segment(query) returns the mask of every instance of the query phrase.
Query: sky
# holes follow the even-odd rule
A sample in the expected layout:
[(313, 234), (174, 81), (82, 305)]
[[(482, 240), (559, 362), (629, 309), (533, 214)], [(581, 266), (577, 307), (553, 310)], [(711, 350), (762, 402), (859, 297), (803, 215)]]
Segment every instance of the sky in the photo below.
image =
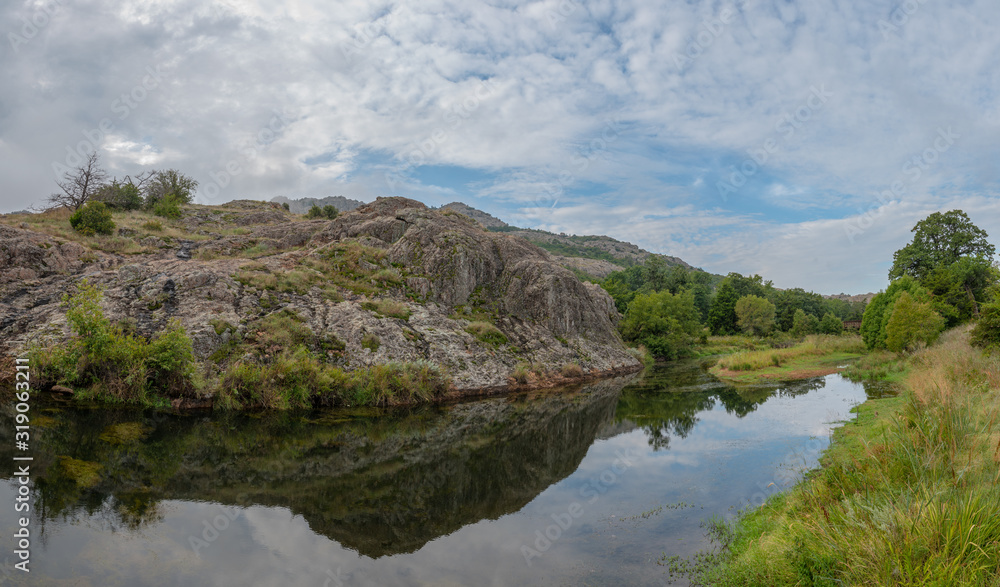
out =
[(407, 196), (435, 206), (459, 200), (519, 226), (576, 234), (605, 234), (716, 272), (759, 273), (781, 288), (800, 287), (822, 293), (862, 293), (885, 288), (893, 252), (908, 243), (914, 223), (935, 211), (962, 209), (999, 242), (1000, 121), (998, 117), (1000, 4), (993, 0), (811, 1), (599, 0), (367, 2), (363, 1), (14, 0), (0, 4), (0, 213), (38, 206), (55, 188), (56, 177), (78, 162), (79, 154), (96, 148), (107, 171), (119, 177), (149, 169), (175, 168), (199, 181), (196, 203), (216, 204), (235, 199)]

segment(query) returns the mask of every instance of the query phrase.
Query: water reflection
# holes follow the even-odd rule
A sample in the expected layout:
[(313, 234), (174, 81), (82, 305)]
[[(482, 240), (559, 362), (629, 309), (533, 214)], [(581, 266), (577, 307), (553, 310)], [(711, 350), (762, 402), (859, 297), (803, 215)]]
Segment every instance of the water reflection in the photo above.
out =
[[(707, 373), (703, 362), (693, 361), (651, 371), (639, 382), (634, 377), (606, 380), (574, 389), (402, 411), (364, 410), (285, 414), (180, 416), (38, 403), (33, 424), (34, 484), (37, 531), (47, 542), (43, 576), (81, 576), (80, 567), (59, 566), (84, 551), (67, 538), (48, 540), (73, 526), (85, 526), (91, 548), (115, 570), (90, 570), (95, 585), (111, 577), (133, 577), (122, 584), (231, 584), (233, 567), (254, 568), (256, 584), (294, 584), (284, 577), (287, 555), (259, 558), (261, 545), (273, 543), (255, 527), (296, 528), (302, 542), (318, 553), (297, 563), (301, 567), (332, 559), (365, 571), (363, 584), (417, 584), (445, 580), (514, 584), (577, 583), (583, 567), (590, 566), (585, 582), (658, 581), (659, 571), (649, 560), (680, 539), (688, 550), (700, 544), (699, 520), (748, 498), (757, 479), (771, 479), (789, 447), (828, 431), (829, 422), (845, 418), (850, 405), (865, 398), (859, 387), (840, 381), (830, 388), (822, 378), (791, 384), (737, 388), (721, 384)], [(524, 567), (519, 548), (553, 512), (565, 511), (582, 485), (606, 469), (618, 453), (646, 445), (648, 452), (606, 494), (538, 565)], [(667, 510), (642, 528), (627, 530), (638, 551), (612, 547), (622, 538), (597, 531), (604, 519), (682, 500), (706, 509), (694, 511)], [(243, 545), (232, 550), (214, 545), (206, 560), (190, 540), (202, 536), (204, 519), (234, 511), (226, 539)], [(154, 577), (142, 570), (152, 550), (166, 566)], [(0, 437), (13, 437), (12, 413), (0, 418)], [(130, 539), (146, 546), (131, 557), (119, 551)], [(11, 447), (0, 443), (0, 459), (11, 460)], [(9, 528), (11, 512), (0, 510), (0, 523)], [(864, 391), (876, 396), (884, 391), (875, 386)], [(170, 561), (188, 560), (183, 569)]]

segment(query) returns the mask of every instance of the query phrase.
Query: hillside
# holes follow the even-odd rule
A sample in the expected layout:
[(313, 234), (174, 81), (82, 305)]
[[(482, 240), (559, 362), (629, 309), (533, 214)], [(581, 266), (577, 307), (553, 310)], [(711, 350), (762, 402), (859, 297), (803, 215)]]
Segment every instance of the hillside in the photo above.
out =
[[(460, 202), (453, 202), (442, 206), (439, 210), (451, 210), (476, 221), (488, 230), (514, 235), (530, 242), (548, 251), (556, 262), (581, 276), (602, 279), (612, 273), (644, 262), (646, 258), (656, 255), (662, 258), (668, 266), (679, 265), (688, 268), (692, 267), (680, 258), (652, 253), (630, 243), (617, 240), (607, 236), (582, 236), (557, 234), (541, 230), (518, 228), (490, 214)], [(340, 211), (353, 210), (364, 203), (338, 196), (319, 199), (309, 198), (293, 200), (280, 196), (272, 199), (273, 202), (288, 203), (292, 213), (303, 214), (312, 206), (334, 205)]]
[[(488, 232), (460, 213), (433, 210), (416, 201), (400, 198), (382, 198), (340, 215), (336, 220), (306, 220), (273, 203), (237, 201), (220, 206), (185, 205), (181, 219), (168, 221), (137, 212), (116, 214), (116, 235), (85, 237), (69, 229), (67, 211), (1, 217), (0, 235), (0, 338), (19, 350), (34, 345), (59, 345), (70, 336), (62, 297), (85, 278), (104, 289), (102, 306), (109, 319), (150, 340), (177, 320), (191, 338), (204, 385), (185, 394), (192, 399), (208, 395), (227, 370), (247, 360), (262, 366), (291, 344), (302, 344), (316, 357), (349, 373), (379, 365), (426, 362), (448, 375), (451, 396), (563, 381), (563, 373), (575, 378), (634, 369), (640, 364), (625, 351), (613, 322), (618, 318), (612, 300), (600, 287), (580, 281), (539, 248), (514, 235)], [(512, 377), (521, 365), (532, 365), (531, 373)]]

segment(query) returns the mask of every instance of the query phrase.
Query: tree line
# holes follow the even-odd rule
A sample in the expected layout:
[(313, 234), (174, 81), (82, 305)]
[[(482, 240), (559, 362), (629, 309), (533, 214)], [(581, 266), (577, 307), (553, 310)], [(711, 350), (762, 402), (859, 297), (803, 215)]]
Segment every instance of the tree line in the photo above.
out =
[(890, 285), (867, 304), (828, 298), (799, 288), (780, 290), (758, 275), (746, 276), (734, 272), (722, 277), (681, 266), (668, 266), (661, 257), (651, 256), (643, 264), (613, 273), (599, 283), (612, 297), (623, 317), (619, 327), (625, 341), (645, 345), (654, 356), (674, 359), (689, 352), (694, 341), (713, 335), (742, 333), (754, 336), (777, 336), (783, 333), (796, 337), (814, 333), (841, 334), (844, 322), (861, 320), (861, 335), (868, 349), (906, 352), (933, 342), (943, 329), (974, 320), (973, 343), (1000, 348), (1000, 272), (994, 262), (995, 249), (984, 230), (975, 225), (962, 210), (933, 213), (913, 226), (914, 239), (894, 254), (894, 261), (889, 273)]
[(818, 333), (840, 334), (845, 320), (861, 320), (864, 303), (827, 298), (800, 288), (780, 290), (757, 274), (749, 277), (733, 272), (722, 278), (698, 269), (691, 269), (681, 266), (668, 266), (662, 257), (649, 256), (644, 263), (611, 274), (599, 283), (613, 298), (618, 309), (624, 316), (619, 326), (625, 341), (644, 345), (655, 357), (674, 358), (687, 354), (695, 341), (709, 336), (742, 333), (760, 337), (784, 332), (796, 336)]

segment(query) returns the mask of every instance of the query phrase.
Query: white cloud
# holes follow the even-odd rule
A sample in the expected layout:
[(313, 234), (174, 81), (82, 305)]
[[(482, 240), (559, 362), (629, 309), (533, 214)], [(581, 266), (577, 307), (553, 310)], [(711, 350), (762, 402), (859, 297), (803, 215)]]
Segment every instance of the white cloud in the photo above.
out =
[[(883, 37), (877, 22), (890, 16), (889, 7), (822, 0), (797, 4), (775, 1), (737, 3), (559, 2), (498, 3), (433, 1), (419, 4), (352, 1), (330, 6), (314, 1), (201, 3), (163, 0), (107, 4), (107, 9), (64, 4), (34, 38), (0, 56), (6, 82), (0, 92), (0, 134), (9, 157), (26, 163), (4, 166), (3, 209), (22, 208), (52, 191), (52, 167), (105, 117), (115, 124), (108, 157), (123, 174), (151, 165), (183, 169), (205, 185), (233, 159), (243, 168), (218, 198), (388, 193), (368, 164), (372, 157), (470, 168), (497, 175), (491, 185), (466, 186), (470, 194), (502, 204), (508, 212), (540, 202), (538, 194), (564, 178), (562, 202), (578, 202), (580, 186), (608, 186), (604, 198), (658, 200), (667, 208), (696, 204), (695, 223), (676, 226), (678, 237), (655, 236), (659, 220), (636, 226), (671, 254), (738, 263), (773, 235), (795, 233), (804, 215), (824, 219), (863, 207), (902, 176), (904, 164), (931, 146), (939, 129), (951, 127), (962, 137), (907, 186), (903, 199), (918, 199), (934, 210), (961, 193), (989, 199), (1000, 177), (996, 167), (1000, 79), (994, 73), (1000, 7), (986, 0), (925, 3), (896, 30)], [(715, 210), (725, 202), (705, 190), (770, 139), (778, 146), (742, 194), (793, 214), (765, 221), (769, 234), (755, 230), (760, 220), (747, 208)], [(620, 116), (625, 129), (599, 162), (579, 168), (576, 163), (610, 116)], [(166, 80), (120, 118), (114, 101), (142, 84), (147, 67), (164, 66)], [(292, 113), (289, 124), (264, 144), (254, 144), (275, 111)], [(0, 7), (0, 31), (18, 31), (26, 7)], [(416, 193), (461, 194), (461, 185), (410, 185)], [(820, 107), (806, 110), (813, 87), (824, 87), (832, 96)], [(834, 240), (815, 247), (820, 260), (843, 254)], [(616, 215), (585, 224), (596, 232), (614, 232)], [(800, 111), (808, 117), (791, 128), (781, 120)], [(698, 53), (679, 67), (675, 57), (690, 55), (693, 46)], [(877, 255), (865, 255), (866, 273)]]

